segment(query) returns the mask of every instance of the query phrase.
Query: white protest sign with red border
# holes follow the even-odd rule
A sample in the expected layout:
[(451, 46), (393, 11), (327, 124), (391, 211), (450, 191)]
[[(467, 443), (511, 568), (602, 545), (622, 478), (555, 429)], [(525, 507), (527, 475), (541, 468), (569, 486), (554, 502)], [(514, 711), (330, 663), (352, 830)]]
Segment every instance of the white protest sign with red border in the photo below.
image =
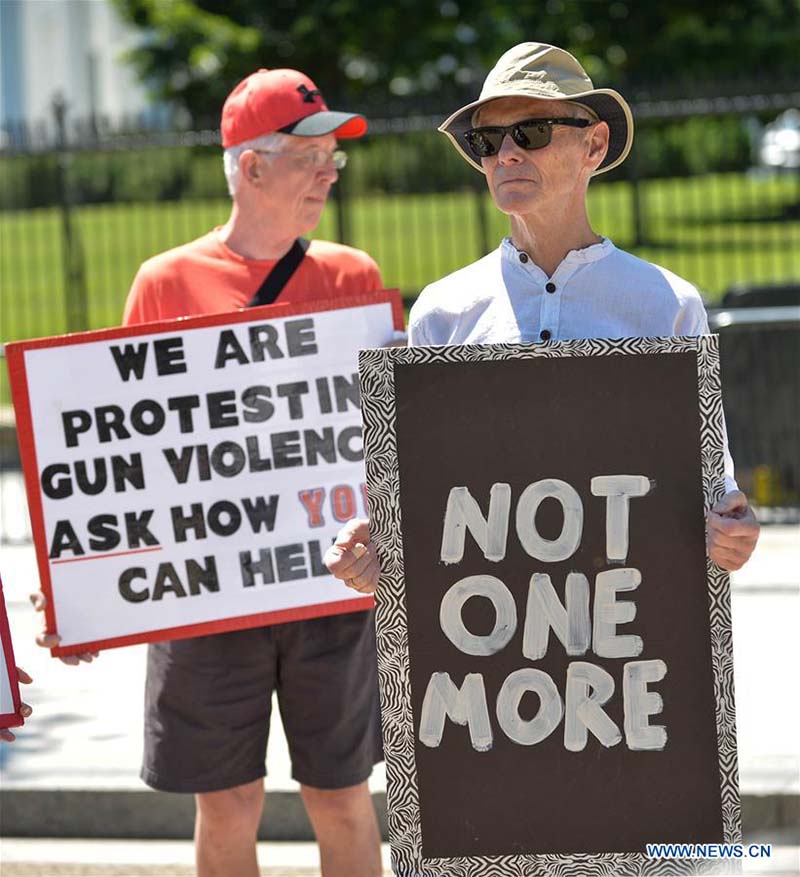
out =
[(62, 637), (56, 655), (213, 633), (372, 608), (373, 602), (330, 577), (320, 559), (345, 520), (366, 514), (357, 350), (388, 344), (403, 322), (399, 292), (385, 291), (301, 306), (281, 305), (14, 343), (6, 346), (20, 446), (42, 586), (47, 598), (47, 630)]
[(2, 586), (2, 580), (0, 580), (0, 642), (2, 642), (2, 666), (0, 666), (0, 728), (7, 728), (20, 726), (25, 723), (19, 711), (21, 704), (17, 672), (7, 615)]

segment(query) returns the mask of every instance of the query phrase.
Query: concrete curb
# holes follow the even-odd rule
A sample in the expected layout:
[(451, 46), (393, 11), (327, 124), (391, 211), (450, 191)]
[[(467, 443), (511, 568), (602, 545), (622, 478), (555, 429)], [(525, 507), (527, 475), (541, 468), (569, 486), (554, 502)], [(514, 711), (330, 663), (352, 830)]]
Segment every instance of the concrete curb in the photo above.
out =
[[(36, 790), (13, 789), (0, 791), (0, 837), (86, 838), (91, 839), (192, 839), (194, 826), (194, 802), (191, 794), (158, 793), (148, 790)], [(294, 791), (269, 791), (259, 829), (259, 840), (282, 841), (314, 841), (314, 836), (299, 793)], [(385, 793), (374, 793), (373, 797), (382, 836), (387, 838)]]
[[(5, 837), (31, 837), (109, 839), (191, 839), (194, 825), (194, 806), (192, 796), (148, 791), (88, 790), (34, 790), (13, 789), (0, 791), (0, 834)], [(742, 796), (743, 829), (746, 835), (779, 829), (797, 833), (796, 843), (800, 843), (800, 794), (746, 795)], [(299, 793), (292, 791), (272, 791), (267, 794), (265, 810), (259, 830), (259, 840), (303, 842), (314, 839)], [(388, 840), (386, 820), (386, 795), (380, 792), (372, 795), (384, 841)]]

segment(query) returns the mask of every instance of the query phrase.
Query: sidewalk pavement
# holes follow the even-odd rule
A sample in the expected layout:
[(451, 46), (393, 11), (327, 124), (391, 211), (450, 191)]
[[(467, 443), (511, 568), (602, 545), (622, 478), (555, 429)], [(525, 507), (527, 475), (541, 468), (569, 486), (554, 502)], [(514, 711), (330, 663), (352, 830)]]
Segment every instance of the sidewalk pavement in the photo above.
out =
[[(3, 877), (194, 877), (194, 849), (191, 841), (128, 841), (3, 839), (0, 843), (0, 859)], [(258, 844), (258, 860), (262, 877), (319, 877), (320, 873), (317, 844), (304, 843), (270, 842)], [(769, 871), (748, 872), (780, 877), (795, 873), (784, 869), (788, 850), (782, 849), (768, 863)], [(388, 844), (382, 844), (383, 875), (390, 877), (391, 871)]]
[[(89, 841), (80, 840), (3, 840), (0, 846), (0, 860), (3, 864), (2, 877), (119, 877), (194, 877), (193, 846), (190, 841)], [(319, 877), (317, 845), (310, 843), (258, 843), (258, 859), (262, 877)], [(773, 846), (770, 858), (743, 860), (742, 877), (795, 877), (800, 871), (800, 847)], [(385, 843), (382, 847), (383, 873), (387, 877), (391, 876), (389, 846)]]
[[(6, 837), (145, 838), (190, 838), (193, 821), (192, 797), (149, 792), (138, 778), (141, 744), (145, 646), (108, 650), (90, 665), (67, 667), (33, 644), (39, 621), (26, 596), (39, 582), (33, 550), (29, 545), (0, 545), (0, 565), (18, 664), (34, 676), (34, 684), (24, 687), (24, 699), (34, 707), (34, 715), (18, 733), (17, 743), (0, 746), (0, 766), (3, 833)], [(740, 770), (745, 834), (780, 832), (783, 844), (800, 844), (800, 699), (790, 694), (796, 683), (798, 661), (795, 645), (800, 624), (800, 525), (764, 526), (759, 546), (747, 567), (733, 576), (733, 622)], [(288, 750), (280, 723), (274, 721), (267, 755), (267, 804), (261, 837), (293, 842), (313, 839), (300, 801), (297, 784), (291, 779)], [(369, 783), (385, 830), (385, 771), (381, 764)]]

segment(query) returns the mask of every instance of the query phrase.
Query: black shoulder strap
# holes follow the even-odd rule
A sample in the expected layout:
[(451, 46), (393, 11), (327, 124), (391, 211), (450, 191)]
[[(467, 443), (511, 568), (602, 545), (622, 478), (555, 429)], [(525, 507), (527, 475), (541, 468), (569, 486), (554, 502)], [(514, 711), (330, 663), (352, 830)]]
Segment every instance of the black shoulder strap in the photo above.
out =
[(283, 289), (302, 261), (309, 246), (309, 241), (302, 237), (296, 239), (291, 247), (287, 252), (272, 268), (253, 297), (248, 303), (246, 307), (252, 307), (274, 303)]

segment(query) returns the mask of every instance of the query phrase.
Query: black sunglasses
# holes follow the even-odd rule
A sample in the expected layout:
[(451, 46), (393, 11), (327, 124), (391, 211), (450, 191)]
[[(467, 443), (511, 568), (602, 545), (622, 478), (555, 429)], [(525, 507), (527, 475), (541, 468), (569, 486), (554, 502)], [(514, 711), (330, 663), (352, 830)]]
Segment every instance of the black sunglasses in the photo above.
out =
[(483, 158), (497, 154), (506, 135), (510, 135), (514, 143), (523, 149), (532, 150), (543, 148), (551, 142), (553, 125), (560, 125), (581, 128), (596, 124), (590, 120), (579, 118), (531, 118), (506, 126), (488, 126), (469, 129), (463, 135), (469, 149), (476, 158)]

